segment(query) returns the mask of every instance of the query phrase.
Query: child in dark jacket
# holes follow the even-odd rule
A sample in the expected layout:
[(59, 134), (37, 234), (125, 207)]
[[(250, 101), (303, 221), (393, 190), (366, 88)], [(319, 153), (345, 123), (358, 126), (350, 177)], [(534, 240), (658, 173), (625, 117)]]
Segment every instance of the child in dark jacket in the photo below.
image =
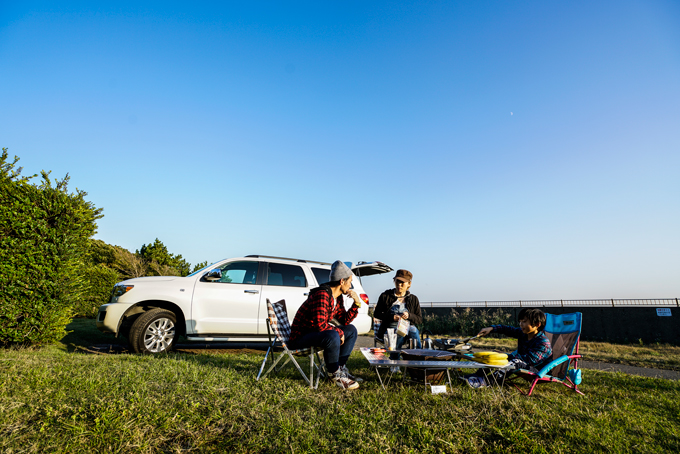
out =
[[(546, 316), (539, 308), (523, 308), (518, 315), (519, 323), (519, 328), (505, 325), (494, 325), (484, 328), (478, 333), (479, 337), (485, 336), (491, 333), (497, 333), (518, 339), (518, 349), (508, 355), (508, 361), (512, 363), (514, 367), (507, 372), (517, 369), (525, 369), (536, 372), (551, 360), (552, 350), (550, 343), (544, 332), (546, 321)], [(474, 374), (464, 378), (468, 384), (474, 388), (484, 387), (488, 384), (487, 376), (489, 372), (481, 369)], [(505, 376), (505, 371), (493, 378), (502, 380)]]

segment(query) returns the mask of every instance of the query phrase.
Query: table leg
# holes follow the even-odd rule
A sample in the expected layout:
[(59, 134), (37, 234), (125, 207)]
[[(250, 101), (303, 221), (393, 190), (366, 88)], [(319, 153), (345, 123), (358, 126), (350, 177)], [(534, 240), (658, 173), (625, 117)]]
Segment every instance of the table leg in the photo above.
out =
[(382, 380), (381, 376), (379, 372), (379, 367), (375, 367), (375, 370), (376, 374), (378, 377), (380, 384), (384, 391), (386, 388)]
[(485, 379), (489, 385), (489, 386), (494, 394), (498, 391), (499, 397), (502, 396), (502, 384), (498, 382), (497, 376), (494, 372), (490, 372), (489, 369), (483, 369)]

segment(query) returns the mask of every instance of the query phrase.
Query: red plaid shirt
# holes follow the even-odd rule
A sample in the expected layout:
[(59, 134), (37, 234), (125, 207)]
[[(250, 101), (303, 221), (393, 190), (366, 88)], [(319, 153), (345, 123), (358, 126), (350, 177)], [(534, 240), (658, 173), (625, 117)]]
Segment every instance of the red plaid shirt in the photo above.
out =
[(333, 299), (331, 288), (327, 286), (323, 286), (311, 291), (307, 299), (299, 309), (293, 321), (289, 340), (293, 341), (311, 332), (320, 332), (335, 329), (341, 337), (344, 334), (342, 330), (329, 324), (334, 317), (341, 325), (346, 325), (352, 322), (358, 314), (358, 308), (354, 303), (349, 311), (345, 310), (342, 296), (338, 298), (338, 303)]

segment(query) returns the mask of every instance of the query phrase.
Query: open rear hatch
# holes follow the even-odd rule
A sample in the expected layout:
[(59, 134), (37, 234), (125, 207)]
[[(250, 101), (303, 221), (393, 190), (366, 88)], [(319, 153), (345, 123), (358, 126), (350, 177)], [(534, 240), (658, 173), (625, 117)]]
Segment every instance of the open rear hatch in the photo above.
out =
[(357, 263), (356, 265), (352, 264), (350, 267), (353, 272), (356, 276), (361, 277), (379, 274), (387, 273), (393, 271), (393, 269), (385, 264), (381, 262), (377, 261), (371, 262), (362, 262)]

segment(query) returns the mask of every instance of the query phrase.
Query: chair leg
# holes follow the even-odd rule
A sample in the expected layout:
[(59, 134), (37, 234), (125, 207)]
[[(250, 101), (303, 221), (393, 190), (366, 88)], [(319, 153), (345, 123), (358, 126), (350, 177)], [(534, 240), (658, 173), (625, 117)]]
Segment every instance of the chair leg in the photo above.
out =
[(285, 351), (278, 356), (278, 357), (264, 374), (261, 378), (265, 378), (271, 371), (275, 369), (276, 365), (284, 358), (285, 354)]
[[(290, 362), (291, 358), (287, 357), (286, 356), (286, 360), (276, 368), (276, 372), (280, 371), (282, 369)], [(284, 355), (284, 353), (281, 354)]]
[(538, 384), (539, 380), (538, 378), (533, 381), (527, 394), (526, 395), (530, 397), (536, 385)]
[(309, 375), (309, 382), (310, 388), (314, 389), (314, 348), (312, 348), (309, 357), (310, 366)]
[(315, 351), (314, 354), (316, 357), (317, 365), (318, 363), (317, 370), (317, 376), (315, 385), (314, 389), (317, 389), (318, 387), (321, 376), (328, 377), (328, 373), (326, 367), (325, 368), (325, 363), (319, 356), (319, 351)]
[(268, 348), (263, 361), (261, 365), (258, 373), (256, 379), (256, 381), (259, 381), (265, 366), (271, 350), (271, 347)]
[(289, 361), (293, 361), (292, 362), (307, 383), (311, 385), (312, 382), (310, 380), (304, 372), (296, 360), (295, 360), (290, 352), (286, 351), (285, 353), (289, 356)]

